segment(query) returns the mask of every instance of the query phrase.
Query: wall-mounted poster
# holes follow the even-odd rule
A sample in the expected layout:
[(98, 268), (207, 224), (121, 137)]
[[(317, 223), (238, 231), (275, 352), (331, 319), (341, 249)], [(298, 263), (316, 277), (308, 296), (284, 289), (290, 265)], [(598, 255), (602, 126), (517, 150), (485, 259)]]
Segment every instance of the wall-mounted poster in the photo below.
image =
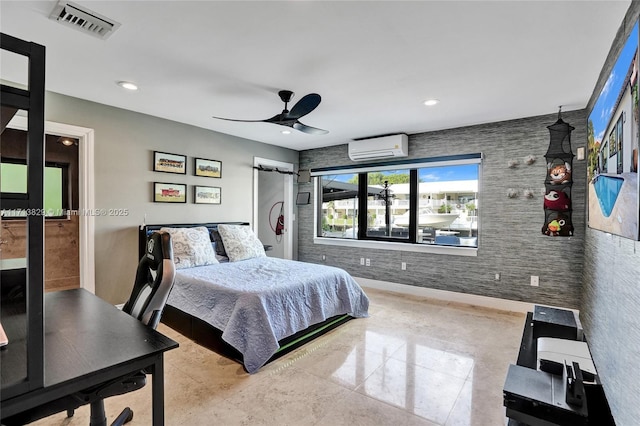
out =
[(217, 178), (221, 178), (221, 162), (219, 161), (203, 159), (199, 158), (195, 158), (195, 163), (194, 174), (197, 176), (201, 176)]
[(154, 151), (154, 156), (153, 171), (181, 174), (186, 174), (186, 156), (182, 155), (166, 153), (162, 152)]
[(636, 22), (631, 33), (622, 49), (596, 102), (589, 116), (588, 123), (588, 221), (589, 227), (635, 240), (640, 238), (639, 228), (640, 218), (640, 183), (638, 179), (639, 127), (638, 82), (638, 23)]
[(154, 189), (153, 200), (154, 202), (173, 203), (186, 203), (186, 185), (184, 184), (168, 183), (154, 182)]
[(221, 204), (221, 187), (198, 186), (194, 186), (194, 202), (198, 204)]

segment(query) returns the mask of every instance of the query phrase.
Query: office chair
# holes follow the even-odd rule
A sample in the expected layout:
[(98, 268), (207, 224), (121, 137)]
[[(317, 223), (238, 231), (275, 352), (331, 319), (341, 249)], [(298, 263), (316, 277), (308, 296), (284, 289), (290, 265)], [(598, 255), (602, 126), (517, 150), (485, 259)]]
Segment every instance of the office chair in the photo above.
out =
[[(170, 235), (166, 233), (155, 232), (147, 238), (147, 251), (140, 261), (137, 270), (133, 289), (130, 297), (123, 307), (123, 311), (129, 314), (155, 330), (159, 322), (170, 291), (173, 285), (175, 276), (175, 269)], [(90, 404), (90, 426), (106, 426), (106, 416), (104, 408), (104, 399), (110, 397), (130, 392), (142, 388), (146, 383), (146, 371), (140, 371), (56, 400), (15, 416), (3, 420), (3, 425), (9, 426), (18, 425), (23, 425), (66, 410), (68, 418), (73, 416), (75, 409), (86, 404)], [(133, 417), (133, 412), (128, 406), (115, 420), (111, 426), (119, 426), (130, 421)]]

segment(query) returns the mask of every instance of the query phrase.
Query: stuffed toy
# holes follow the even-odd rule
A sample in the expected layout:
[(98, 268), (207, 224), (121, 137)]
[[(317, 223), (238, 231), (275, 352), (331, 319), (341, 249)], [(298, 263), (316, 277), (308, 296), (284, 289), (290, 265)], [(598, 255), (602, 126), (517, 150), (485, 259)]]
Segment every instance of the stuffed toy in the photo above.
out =
[(558, 214), (556, 218), (551, 219), (544, 225), (542, 229), (542, 234), (550, 236), (573, 236), (573, 227), (569, 219), (566, 215), (562, 214)]
[(566, 211), (570, 210), (571, 206), (571, 200), (565, 192), (561, 191), (549, 190), (544, 197), (544, 208), (547, 209), (557, 211)]
[(567, 162), (563, 163), (565, 164), (555, 165), (555, 167), (552, 163), (548, 163), (549, 183), (554, 184), (563, 184), (571, 182), (571, 165)]

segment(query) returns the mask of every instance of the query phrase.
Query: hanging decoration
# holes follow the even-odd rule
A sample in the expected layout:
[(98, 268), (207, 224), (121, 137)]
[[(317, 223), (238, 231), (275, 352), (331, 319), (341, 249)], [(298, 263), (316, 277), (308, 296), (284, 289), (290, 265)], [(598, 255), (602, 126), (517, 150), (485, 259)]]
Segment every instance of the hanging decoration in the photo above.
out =
[(545, 157), (547, 164), (547, 175), (545, 181), (546, 192), (544, 199), (545, 222), (542, 228), (542, 234), (550, 236), (572, 236), (574, 231), (571, 216), (571, 189), (573, 181), (572, 176), (572, 166), (574, 155), (571, 149), (571, 143), (570, 139), (571, 133), (575, 128), (562, 120), (560, 105), (557, 122), (547, 127), (550, 133), (550, 143)]
[[(279, 244), (281, 242), (284, 231), (284, 201), (279, 201), (274, 203), (271, 208), (269, 214), (269, 223), (272, 230), (276, 236), (276, 240)], [(274, 210), (279, 204), (280, 208), (277, 218), (274, 220), (273, 214)]]

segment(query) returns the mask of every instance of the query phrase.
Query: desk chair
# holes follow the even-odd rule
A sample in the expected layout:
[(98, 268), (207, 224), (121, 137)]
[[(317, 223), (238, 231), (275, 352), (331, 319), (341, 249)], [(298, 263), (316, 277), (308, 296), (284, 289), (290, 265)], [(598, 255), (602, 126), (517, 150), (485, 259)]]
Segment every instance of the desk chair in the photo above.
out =
[[(140, 261), (137, 270), (134, 286), (130, 297), (123, 307), (123, 311), (136, 318), (146, 325), (154, 329), (157, 327), (175, 278), (175, 269), (170, 235), (166, 233), (155, 232), (147, 238), (147, 251)], [(90, 404), (91, 413), (90, 426), (106, 426), (106, 417), (104, 407), (105, 398), (130, 392), (142, 388), (146, 383), (146, 371), (140, 371), (85, 390), (72, 395), (58, 399), (29, 411), (3, 420), (3, 425), (9, 426), (26, 424), (65, 410), (69, 418), (73, 415), (75, 409), (86, 404)], [(119, 426), (130, 421), (133, 417), (133, 411), (127, 406), (111, 425)]]

